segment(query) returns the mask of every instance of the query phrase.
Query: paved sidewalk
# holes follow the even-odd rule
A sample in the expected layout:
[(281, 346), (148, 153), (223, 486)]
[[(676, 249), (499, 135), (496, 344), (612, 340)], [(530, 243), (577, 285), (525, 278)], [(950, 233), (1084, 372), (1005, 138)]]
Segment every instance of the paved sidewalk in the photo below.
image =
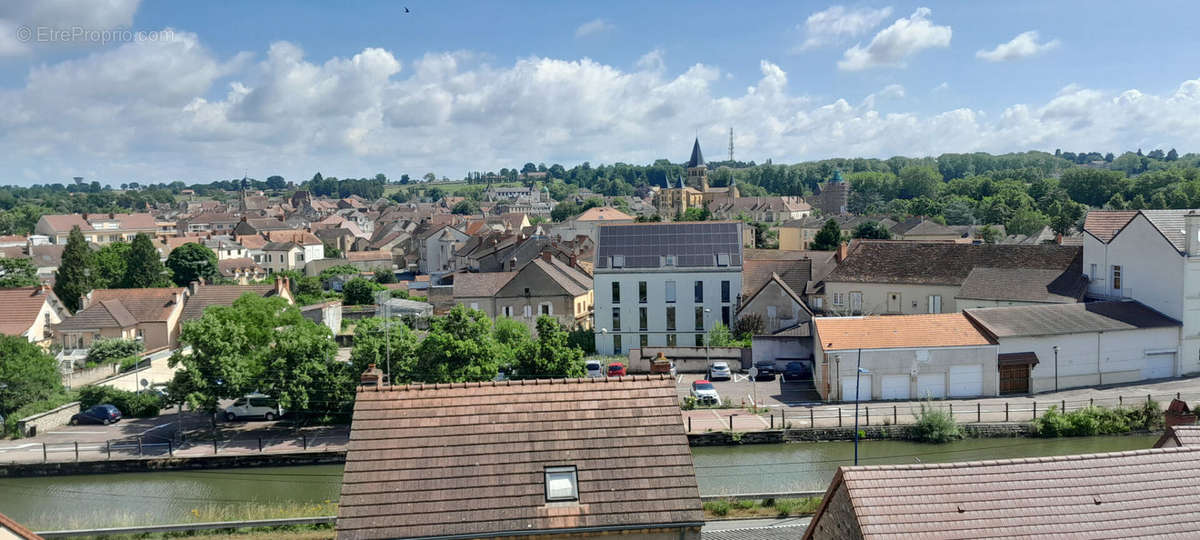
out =
[[(859, 425), (912, 424), (923, 403), (951, 412), (959, 423), (985, 422), (1030, 422), (1035, 416), (1041, 416), (1051, 406), (1073, 411), (1090, 405), (1138, 407), (1145, 403), (1149, 395), (1163, 409), (1177, 396), (1192, 405), (1200, 403), (1200, 376), (1139, 384), (1097, 388), (1083, 388), (1033, 395), (1006, 396), (991, 398), (937, 400), (933, 401), (885, 401), (861, 402), (858, 407)], [(765, 407), (757, 414), (744, 409), (699, 409), (684, 411), (684, 420), (692, 434), (710, 431), (755, 431), (780, 428), (847, 427), (854, 425), (855, 404), (851, 402), (800, 406), (773, 405)]]

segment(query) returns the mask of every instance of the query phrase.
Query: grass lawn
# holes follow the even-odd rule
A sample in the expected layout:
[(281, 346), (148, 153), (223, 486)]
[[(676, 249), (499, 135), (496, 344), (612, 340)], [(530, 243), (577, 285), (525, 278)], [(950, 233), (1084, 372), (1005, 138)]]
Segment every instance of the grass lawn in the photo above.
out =
[(820, 505), (822, 497), (810, 497), (808, 498), (791, 498), (729, 501), (725, 500), (709, 501), (703, 504), (704, 515), (707, 520), (763, 518), (796, 516), (813, 514)]

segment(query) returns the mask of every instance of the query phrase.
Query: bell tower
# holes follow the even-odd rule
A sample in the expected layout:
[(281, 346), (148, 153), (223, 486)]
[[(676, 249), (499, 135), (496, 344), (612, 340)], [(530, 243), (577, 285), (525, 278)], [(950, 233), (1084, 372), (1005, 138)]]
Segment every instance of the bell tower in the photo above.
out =
[(688, 181), (689, 185), (699, 185), (702, 192), (707, 192), (709, 188), (707, 177), (707, 169), (699, 144), (698, 139), (696, 137), (690, 158), (686, 165)]

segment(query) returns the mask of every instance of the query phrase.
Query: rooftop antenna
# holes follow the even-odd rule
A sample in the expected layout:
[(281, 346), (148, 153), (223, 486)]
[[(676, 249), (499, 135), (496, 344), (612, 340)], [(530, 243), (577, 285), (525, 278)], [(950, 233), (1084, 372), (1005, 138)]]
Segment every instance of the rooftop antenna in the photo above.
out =
[(734, 160), (734, 134), (733, 129), (731, 126), (729, 132), (730, 133), (729, 138), (729, 161), (732, 163)]

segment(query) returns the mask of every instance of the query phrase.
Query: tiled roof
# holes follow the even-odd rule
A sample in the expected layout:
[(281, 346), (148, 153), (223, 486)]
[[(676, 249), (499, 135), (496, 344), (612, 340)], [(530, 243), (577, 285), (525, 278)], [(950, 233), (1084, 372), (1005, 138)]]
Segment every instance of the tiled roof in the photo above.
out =
[(261, 249), (264, 251), (289, 251), (293, 249), (302, 249), (301, 245), (291, 241), (281, 242), (275, 242), (271, 241), (263, 245)]
[(265, 285), (205, 285), (197, 287), (195, 292), (186, 299), (181, 321), (197, 319), (203, 316), (204, 311), (207, 307), (216, 305), (231, 306), (235, 300), (248, 293), (264, 297), (275, 296), (275, 286), (271, 284)]
[(55, 294), (49, 290), (43, 291), (41, 287), (27, 287), (23, 288), (0, 289), (0, 334), (12, 336), (18, 336), (29, 330), (36, 321), (39, 313), (48, 296)]
[(453, 297), (492, 297), (518, 273), (514, 271), (502, 272), (466, 273), (455, 274), (453, 292)]
[(618, 221), (622, 220), (632, 222), (635, 218), (615, 208), (609, 207), (595, 207), (589, 209), (578, 216), (573, 220), (586, 222), (593, 221)]
[(1092, 210), (1087, 213), (1084, 223), (1084, 230), (1106, 244), (1138, 213), (1136, 210), (1128, 211)]
[(253, 235), (241, 235), (236, 237), (235, 240), (245, 248), (254, 250), (261, 249), (269, 242), (260, 235), (255, 234)]
[(890, 231), (895, 234), (912, 236), (925, 235), (960, 236), (959, 232), (946, 226), (930, 220), (919, 218), (911, 218), (896, 224), (891, 227)]
[(748, 298), (763, 287), (774, 275), (778, 275), (793, 291), (803, 293), (811, 279), (812, 261), (808, 259), (790, 260), (768, 259), (750, 259), (748, 255), (743, 264), (742, 297)]
[(1184, 252), (1186, 248), (1185, 215), (1194, 210), (1144, 210), (1140, 211), (1153, 226), (1158, 229), (1177, 251)]
[(816, 344), (826, 350), (873, 349), (919, 347), (943, 347), (988, 345), (994, 343), (979, 331), (962, 313), (853, 317), (820, 317), (813, 319), (820, 342)]
[(66, 245), (48, 244), (30, 246), (28, 250), (30, 254), (29, 258), (32, 260), (34, 265), (40, 268), (56, 268), (61, 264), (62, 254)]
[(253, 271), (263, 271), (263, 268), (251, 258), (235, 258), (231, 259), (218, 260), (218, 271), (223, 275), (227, 277), (233, 277), (236, 272), (248, 270)]
[(345, 253), (346, 258), (350, 261), (384, 261), (390, 263), (392, 259), (392, 255), (391, 252), (378, 250), (373, 250), (371, 251), (357, 251)]
[(1200, 425), (1179, 425), (1169, 427), (1154, 447), (1162, 447), (1165, 441), (1171, 440), (1179, 446), (1200, 448)]
[(984, 300), (994, 300), (1051, 303), (1070, 303), (1080, 301), (1086, 290), (1087, 281), (1082, 275), (1080, 267), (1073, 265), (1065, 271), (1054, 269), (1001, 268), (975, 267), (963, 282), (957, 298)]
[(900, 283), (925, 284), (961, 285), (975, 267), (1046, 269), (1065, 271), (1074, 265), (1079, 268), (1082, 248), (1051, 245), (1016, 245), (962, 244), (947, 242), (920, 242), (861, 240), (852, 242), (847, 258), (824, 279), (828, 282)]
[[(340, 501), (337, 529), (339, 540), (462, 536), (513, 536), (557, 530), (569, 536), (573, 528), (604, 528), (614, 531), (652, 526), (697, 527), (703, 519), (690, 449), (684, 432), (674, 378), (638, 376), (618, 379), (582, 379), (417, 385), (359, 391), (356, 401)], [(544, 469), (551, 466), (576, 466), (579, 502), (546, 503)]]
[(813, 315), (811, 311), (803, 300), (795, 291), (793, 287), (777, 274), (772, 273), (768, 281), (763, 283), (756, 289), (745, 295), (738, 310), (739, 313), (751, 304), (755, 297), (771, 283), (775, 283), (779, 286), (783, 293), (789, 297), (807, 312), (809, 317)]
[(302, 245), (322, 245), (321, 240), (311, 233), (303, 230), (292, 230), (273, 230), (264, 232), (267, 239), (272, 242), (293, 242)]
[(78, 226), (83, 231), (89, 231), (93, 228), (78, 214), (66, 214), (58, 215), (49, 214), (41, 216), (40, 220), (44, 221), (54, 233), (64, 233), (68, 232), (74, 227)]
[(1103, 301), (1097, 302), (971, 309), (964, 313), (996, 337), (1033, 336), (1114, 331), (1147, 328), (1178, 327), (1181, 323), (1136, 301)]
[(900, 538), (1194, 538), (1197, 532), (1195, 503), (1200, 502), (1200, 485), (1189, 472), (1200, 468), (1200, 447), (1182, 447), (1099, 454), (1013, 459), (957, 463), (840, 467), (831, 483), (825, 501), (837, 498), (842, 491), (848, 497), (850, 516), (832, 516), (823, 502), (803, 538), (812, 538), (825, 519), (837, 519), (853, 528), (856, 521), (863, 539)]
[(182, 292), (182, 288), (175, 288), (110, 289), (98, 289), (91, 292), (91, 303), (97, 303), (109, 300), (118, 300), (138, 322), (167, 321), (175, 308), (178, 294)]
[(592, 287), (592, 279), (552, 257), (551, 262), (547, 262), (540, 258), (534, 259), (531, 264), (535, 264), (549, 277), (572, 296), (578, 296), (586, 294)]
[(0, 516), (0, 532), (13, 534), (12, 538), (15, 540), (43, 540), (43, 537), (35, 533), (31, 530), (1, 513)]

